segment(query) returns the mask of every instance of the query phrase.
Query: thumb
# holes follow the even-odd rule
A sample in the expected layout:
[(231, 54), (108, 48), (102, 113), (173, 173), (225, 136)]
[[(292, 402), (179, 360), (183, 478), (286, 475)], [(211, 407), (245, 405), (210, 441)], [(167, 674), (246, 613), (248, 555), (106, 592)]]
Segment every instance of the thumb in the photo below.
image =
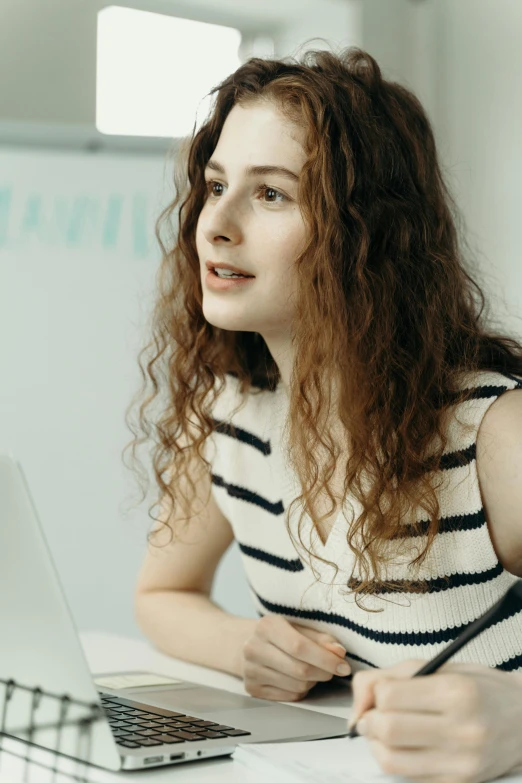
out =
[(374, 692), (376, 684), (380, 681), (387, 678), (403, 679), (411, 677), (417, 672), (426, 661), (419, 659), (408, 659), (393, 666), (380, 669), (365, 670), (356, 672), (352, 680), (352, 687), (353, 699), (352, 710), (349, 722), (349, 727), (353, 726), (365, 712), (374, 706)]
[(344, 646), (338, 642), (336, 638), (330, 634), (313, 629), (306, 626), (302, 626), (297, 624), (292, 624), (299, 632), (321, 645), (328, 648), (332, 652), (342, 658), (344, 658), (347, 652)]
[(372, 670), (368, 671), (357, 671), (354, 675), (352, 681), (353, 702), (348, 727), (351, 728), (362, 716), (365, 712), (374, 706), (374, 688), (377, 682), (382, 679), (384, 675), (382, 670)]

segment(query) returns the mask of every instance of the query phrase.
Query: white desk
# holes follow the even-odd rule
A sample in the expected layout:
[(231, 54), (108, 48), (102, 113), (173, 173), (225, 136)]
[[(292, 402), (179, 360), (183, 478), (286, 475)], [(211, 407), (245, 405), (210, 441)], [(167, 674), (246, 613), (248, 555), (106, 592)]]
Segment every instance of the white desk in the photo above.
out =
[[(104, 633), (85, 632), (80, 635), (89, 666), (93, 674), (99, 675), (105, 672), (143, 670), (159, 673), (244, 694), (243, 682), (232, 676), (171, 658), (155, 650), (148, 642)], [(226, 783), (259, 783), (265, 778), (252, 774), (229, 757), (130, 772), (115, 773), (96, 769), (96, 775), (92, 774), (92, 780), (109, 783), (121, 781), (137, 783), (173, 783)], [(352, 701), (351, 688), (344, 683), (333, 684), (318, 685), (304, 701), (294, 705), (296, 709), (308, 708), (338, 716), (348, 718)], [(1, 753), (0, 783), (9, 783), (69, 783), (73, 778), (60, 773), (53, 776), (35, 765), (30, 765), (24, 779), (24, 762), (6, 753)]]

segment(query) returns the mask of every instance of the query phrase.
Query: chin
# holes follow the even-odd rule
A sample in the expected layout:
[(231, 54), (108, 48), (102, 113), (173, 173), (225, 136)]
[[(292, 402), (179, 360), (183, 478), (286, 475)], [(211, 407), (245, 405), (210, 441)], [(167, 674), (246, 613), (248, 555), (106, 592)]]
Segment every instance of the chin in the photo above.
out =
[(203, 307), (203, 315), (206, 321), (217, 328), (230, 331), (255, 331), (250, 320), (235, 317), (231, 314), (228, 316), (211, 312), (207, 312)]

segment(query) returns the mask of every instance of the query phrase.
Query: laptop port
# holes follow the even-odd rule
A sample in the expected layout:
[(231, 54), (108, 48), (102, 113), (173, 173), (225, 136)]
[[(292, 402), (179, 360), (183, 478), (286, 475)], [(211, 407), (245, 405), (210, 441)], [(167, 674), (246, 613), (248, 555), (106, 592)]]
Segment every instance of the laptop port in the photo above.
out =
[(171, 754), (169, 758), (169, 760), (176, 760), (185, 758), (186, 753), (180, 753), (178, 754)]
[(160, 762), (164, 759), (162, 755), (159, 756), (147, 757), (143, 759), (143, 763), (145, 764), (149, 764), (153, 763)]

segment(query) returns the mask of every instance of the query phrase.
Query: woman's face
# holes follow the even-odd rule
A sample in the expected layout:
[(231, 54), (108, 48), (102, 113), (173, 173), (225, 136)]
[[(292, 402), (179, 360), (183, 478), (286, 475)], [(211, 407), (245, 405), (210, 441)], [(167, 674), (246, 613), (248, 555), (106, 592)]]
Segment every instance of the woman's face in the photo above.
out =
[[(200, 263), (204, 318), (213, 325), (227, 330), (259, 332), (267, 341), (290, 337), (297, 283), (293, 264), (305, 242), (305, 227), (297, 201), (298, 185), (297, 180), (306, 157), (301, 145), (302, 131), (282, 117), (271, 104), (263, 103), (243, 107), (236, 104), (227, 117), (216, 147), (205, 170), (205, 178), (208, 185), (207, 196), (197, 224), (196, 245)], [(215, 290), (209, 285), (208, 274), (216, 281), (215, 273), (207, 268), (207, 262), (230, 264), (254, 277), (224, 289)], [(253, 166), (285, 167), (295, 176), (286, 175), (282, 172), (252, 173), (246, 169)]]

